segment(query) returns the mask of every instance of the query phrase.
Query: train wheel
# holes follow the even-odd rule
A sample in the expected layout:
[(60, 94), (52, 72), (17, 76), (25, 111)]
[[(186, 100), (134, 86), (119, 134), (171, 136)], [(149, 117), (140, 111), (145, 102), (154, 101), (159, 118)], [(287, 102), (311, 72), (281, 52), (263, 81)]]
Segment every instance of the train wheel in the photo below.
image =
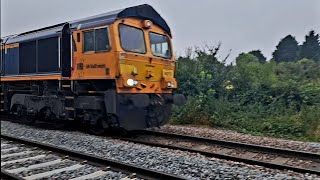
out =
[(26, 109), (23, 105), (19, 104), (15, 104), (12, 108), (12, 111), (15, 116), (14, 115), (14, 119), (22, 122), (25, 120), (26, 114)]
[(149, 108), (148, 116), (149, 122), (149, 127), (159, 127), (168, 123), (170, 118), (171, 112), (171, 108), (173, 107), (169, 104), (164, 104), (166, 105), (161, 105), (153, 106)]
[(24, 120), (25, 123), (31, 125), (35, 123), (36, 119), (36, 118), (31, 116), (27, 116)]
[(95, 123), (91, 123), (88, 130), (89, 130), (89, 133), (96, 135), (103, 135), (105, 133), (104, 122), (100, 117), (99, 119), (97, 119)]
[(14, 117), (14, 121), (21, 123), (23, 123), (31, 125), (35, 122), (35, 117), (30, 116), (27, 114), (25, 106), (24, 106), (20, 104), (17, 104), (13, 106), (12, 111), (12, 112), (16, 115), (12, 117)]

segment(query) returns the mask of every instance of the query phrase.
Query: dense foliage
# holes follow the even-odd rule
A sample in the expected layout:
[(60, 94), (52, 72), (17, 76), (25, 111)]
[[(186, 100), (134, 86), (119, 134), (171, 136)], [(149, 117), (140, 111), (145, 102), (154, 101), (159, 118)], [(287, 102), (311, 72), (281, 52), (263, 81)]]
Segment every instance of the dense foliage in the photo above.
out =
[(220, 46), (217, 48), (211, 48), (195, 49), (193, 54), (191, 53), (184, 57), (179, 57), (177, 61), (177, 73), (176, 77), (179, 83), (179, 93), (185, 94), (188, 98), (187, 104), (182, 107), (175, 107), (172, 123), (181, 124), (198, 124), (226, 128), (248, 133), (314, 141), (320, 141), (320, 62), (315, 59), (308, 59), (303, 57), (294, 61), (277, 62), (273, 60), (268, 62), (264, 62), (261, 57), (256, 57), (254, 53), (241, 53), (236, 59), (236, 65), (228, 65), (216, 57)]

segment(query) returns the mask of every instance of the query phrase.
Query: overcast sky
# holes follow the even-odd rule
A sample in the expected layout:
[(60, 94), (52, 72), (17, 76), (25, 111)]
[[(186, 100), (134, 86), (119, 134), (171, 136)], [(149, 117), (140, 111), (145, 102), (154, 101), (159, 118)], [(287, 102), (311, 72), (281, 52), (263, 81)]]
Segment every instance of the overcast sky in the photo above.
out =
[(230, 62), (241, 52), (246, 52), (255, 49), (261, 49), (265, 56), (270, 57), (280, 39), (289, 34), (294, 35), (299, 42), (304, 41), (304, 37), (312, 28), (320, 33), (320, 0), (157, 0), (69, 0), (1, 0), (1, 36), (19, 33), (55, 24), (127, 7), (146, 3), (152, 5), (168, 23), (171, 28), (174, 43), (173, 43), (176, 54), (184, 54), (186, 48), (191, 46), (216, 45), (220, 40), (222, 43), (221, 57), (225, 56), (231, 48), (232, 50)]

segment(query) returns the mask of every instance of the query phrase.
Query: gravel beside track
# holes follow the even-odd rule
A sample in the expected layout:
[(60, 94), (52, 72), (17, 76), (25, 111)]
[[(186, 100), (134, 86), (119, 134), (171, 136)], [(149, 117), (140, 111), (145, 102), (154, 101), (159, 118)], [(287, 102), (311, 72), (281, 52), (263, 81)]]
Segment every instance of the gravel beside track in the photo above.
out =
[(137, 165), (141, 167), (145, 167), (156, 170), (174, 174), (185, 177), (187, 179), (320, 179), (319, 176), (307, 174), (302, 174), (286, 171), (275, 170), (257, 166), (248, 165), (236, 162), (222, 160), (214, 158), (208, 158), (198, 154), (147, 146), (127, 142), (103, 137), (94, 136), (79, 132), (72, 132), (53, 130), (47, 130), (4, 121), (1, 121), (1, 133), (9, 135), (36, 141), (62, 147), (111, 159), (119, 160), (126, 163)]
[(256, 136), (244, 134), (229, 130), (224, 130), (212, 128), (201, 127), (187, 126), (171, 125), (167, 125), (162, 127), (159, 131), (171, 133), (175, 133), (179, 134), (196, 136), (217, 139), (226, 140), (239, 142), (260, 145), (274, 147), (282, 148), (286, 148), (291, 150), (306, 151), (316, 153), (320, 153), (320, 143), (312, 142), (303, 142), (290, 140), (280, 139), (269, 137)]

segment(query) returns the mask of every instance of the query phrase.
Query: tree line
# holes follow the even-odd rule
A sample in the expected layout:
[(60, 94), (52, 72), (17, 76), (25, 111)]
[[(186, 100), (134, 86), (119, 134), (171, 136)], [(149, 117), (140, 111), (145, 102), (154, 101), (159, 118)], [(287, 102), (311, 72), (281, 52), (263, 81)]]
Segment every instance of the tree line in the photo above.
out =
[[(319, 34), (318, 34), (313, 30), (312, 30), (305, 36), (305, 40), (300, 46), (299, 44), (295, 37), (291, 35), (288, 35), (282, 39), (280, 41), (276, 47), (276, 49), (272, 54), (273, 58), (270, 60), (273, 60), (278, 63), (283, 62), (291, 62), (296, 61), (303, 58), (310, 59), (316, 61), (320, 61), (320, 53)], [(254, 50), (249, 52), (251, 54), (255, 55), (259, 60), (262, 63), (266, 62), (267, 59), (264, 56), (260, 50)]]
[(225, 63), (227, 58), (219, 59), (218, 55), (220, 48), (220, 44), (216, 47), (209, 47), (190, 49), (186, 55), (177, 58), (176, 77), (179, 83), (178, 92), (185, 94), (188, 98), (187, 105), (180, 107), (174, 107), (174, 110), (171, 122), (177, 124), (199, 124), (222, 128), (233, 129), (242, 132), (260, 135), (268, 135), (272, 136), (315, 141), (320, 141), (320, 61), (319, 57), (320, 53), (319, 36), (315, 31), (310, 31), (306, 36), (305, 40), (300, 46), (291, 35), (281, 39), (274, 52), (271, 60), (267, 61), (260, 50), (254, 50), (246, 53), (242, 53), (237, 56), (235, 65)]

